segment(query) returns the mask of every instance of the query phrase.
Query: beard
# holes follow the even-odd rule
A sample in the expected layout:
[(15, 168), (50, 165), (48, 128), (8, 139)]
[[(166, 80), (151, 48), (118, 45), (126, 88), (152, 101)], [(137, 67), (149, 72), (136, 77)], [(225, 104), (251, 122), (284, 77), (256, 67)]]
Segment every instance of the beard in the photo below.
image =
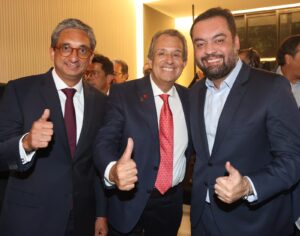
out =
[[(211, 80), (216, 80), (221, 79), (225, 77), (232, 71), (236, 64), (237, 60), (237, 58), (234, 53), (230, 55), (229, 54), (228, 60), (226, 63), (224, 55), (216, 54), (210, 54), (201, 58), (197, 60), (197, 64), (199, 68), (203, 71), (204, 75)], [(219, 65), (215, 65), (209, 66), (211, 65), (206, 66), (204, 61), (208, 61), (210, 58), (217, 59), (222, 59), (223, 63)]]

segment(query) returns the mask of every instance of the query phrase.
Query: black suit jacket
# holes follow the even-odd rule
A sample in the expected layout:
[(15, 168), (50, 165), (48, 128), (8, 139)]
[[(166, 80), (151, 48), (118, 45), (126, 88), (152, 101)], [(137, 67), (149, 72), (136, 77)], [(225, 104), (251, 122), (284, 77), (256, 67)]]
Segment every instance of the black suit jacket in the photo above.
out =
[[(96, 176), (92, 156), (92, 145), (95, 136), (102, 123), (106, 97), (84, 83), (84, 115), (82, 129), (78, 142), (74, 159), (71, 159), (59, 97), (50, 70), (45, 74), (28, 77), (9, 82), (6, 89), (0, 108), (0, 138), (2, 142), (9, 140), (7, 149), (2, 159), (10, 169), (10, 174), (3, 206), (0, 225), (1, 235), (13, 236), (18, 235), (64, 235), (70, 211), (73, 208), (76, 235), (94, 235), (94, 226), (96, 213), (95, 194), (95, 180)], [(34, 121), (38, 119), (46, 108), (50, 108), (50, 119), (54, 125), (54, 134), (52, 140), (47, 148), (37, 150), (32, 160), (28, 164), (22, 165), (20, 161), (19, 150), (19, 141), (22, 135), (29, 131)], [(105, 202), (104, 197), (98, 196), (97, 200)]]
[[(115, 189), (111, 189), (108, 206), (108, 221), (114, 228), (121, 232), (126, 233), (133, 229), (140, 217), (153, 190), (157, 174), (160, 159), (158, 125), (157, 116), (153, 93), (149, 77), (139, 79), (121, 84), (112, 86), (110, 91), (107, 116), (105, 120), (105, 124), (98, 134), (96, 141), (94, 158), (96, 164), (103, 176), (105, 170), (108, 164), (112, 161), (117, 161), (122, 154), (127, 144), (127, 139), (132, 136), (134, 143), (134, 147), (133, 158), (136, 163), (138, 171), (138, 181), (134, 189), (128, 192)], [(188, 127), (188, 98), (187, 89), (176, 84), (176, 89), (180, 97)]]
[[(292, 218), (291, 193), (290, 189), (300, 177), (300, 115), (287, 80), (280, 76), (270, 73), (253, 69), (244, 64), (241, 69), (225, 103), (224, 107), (219, 119), (215, 140), (211, 155), (209, 154), (204, 117), (204, 109), (206, 90), (205, 80), (197, 83), (192, 89), (190, 94), (191, 104), (191, 128), (193, 144), (196, 152), (196, 161), (193, 176), (193, 184), (191, 210), (191, 219), (192, 227), (197, 226), (205, 203), (207, 188), (209, 189), (212, 210), (217, 224), (223, 235), (239, 236), (244, 235), (289, 235), (292, 229), (293, 222)], [(250, 204), (246, 201), (241, 200), (233, 204), (224, 204), (214, 196), (214, 186), (216, 178), (227, 174), (224, 166), (226, 161), (230, 161), (233, 166), (239, 170), (241, 174), (250, 177), (257, 192), (258, 200)]]

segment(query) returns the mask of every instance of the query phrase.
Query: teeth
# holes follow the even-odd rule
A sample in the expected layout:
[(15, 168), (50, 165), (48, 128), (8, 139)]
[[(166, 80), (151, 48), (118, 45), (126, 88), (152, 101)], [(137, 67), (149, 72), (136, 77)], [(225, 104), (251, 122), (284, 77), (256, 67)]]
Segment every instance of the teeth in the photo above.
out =
[(222, 60), (219, 58), (215, 59), (211, 59), (207, 60), (207, 62), (212, 63), (219, 62)]
[(167, 68), (165, 67), (161, 69), (164, 69), (162, 70), (169, 71), (173, 71), (173, 68)]

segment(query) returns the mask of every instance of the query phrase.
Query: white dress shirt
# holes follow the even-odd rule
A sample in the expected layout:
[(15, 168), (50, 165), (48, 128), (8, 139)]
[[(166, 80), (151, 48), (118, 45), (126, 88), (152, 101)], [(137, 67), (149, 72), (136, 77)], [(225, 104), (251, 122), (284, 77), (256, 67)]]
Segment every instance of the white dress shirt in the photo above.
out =
[[(173, 117), (174, 137), (174, 147), (173, 154), (174, 152), (173, 161), (173, 175), (172, 186), (178, 185), (183, 179), (185, 174), (186, 164), (185, 151), (187, 147), (188, 143), (188, 138), (187, 127), (184, 113), (181, 101), (176, 89), (173, 85), (172, 88), (166, 93), (170, 95), (169, 98), (169, 105), (172, 112)], [(153, 81), (150, 76), (151, 85), (153, 92), (155, 103), (157, 117), (158, 123), (159, 121), (161, 109), (163, 105), (163, 100), (158, 96), (164, 93)], [(110, 162), (105, 171), (105, 183), (107, 186), (111, 186), (114, 184), (109, 179), (109, 174), (111, 167), (117, 162)], [(158, 127), (159, 129), (159, 122)]]
[[(76, 141), (78, 142), (80, 135), (82, 127), (84, 110), (84, 93), (83, 89), (82, 80), (81, 80), (72, 88), (76, 89), (76, 92), (73, 98), (74, 108), (75, 108), (76, 120)], [(62, 91), (62, 89), (69, 88), (65, 83), (57, 74), (55, 70), (56, 69), (52, 69), (52, 74), (54, 81), (58, 94), (61, 105), (62, 113), (64, 117), (64, 115), (66, 98), (66, 96)], [(32, 158), (35, 153), (35, 151), (28, 153), (24, 150), (22, 143), (22, 139), (27, 134), (23, 135), (19, 142), (19, 151), (22, 163), (25, 164), (31, 161)], [(50, 111), (50, 117), (51, 115), (51, 109)]]

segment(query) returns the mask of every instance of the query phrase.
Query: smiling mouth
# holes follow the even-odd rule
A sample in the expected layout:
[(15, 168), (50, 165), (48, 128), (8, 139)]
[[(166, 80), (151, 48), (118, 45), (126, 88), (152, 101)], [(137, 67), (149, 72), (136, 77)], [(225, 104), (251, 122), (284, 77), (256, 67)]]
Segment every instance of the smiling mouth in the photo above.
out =
[(174, 68), (164, 67), (161, 69), (168, 72), (170, 72), (174, 71)]

